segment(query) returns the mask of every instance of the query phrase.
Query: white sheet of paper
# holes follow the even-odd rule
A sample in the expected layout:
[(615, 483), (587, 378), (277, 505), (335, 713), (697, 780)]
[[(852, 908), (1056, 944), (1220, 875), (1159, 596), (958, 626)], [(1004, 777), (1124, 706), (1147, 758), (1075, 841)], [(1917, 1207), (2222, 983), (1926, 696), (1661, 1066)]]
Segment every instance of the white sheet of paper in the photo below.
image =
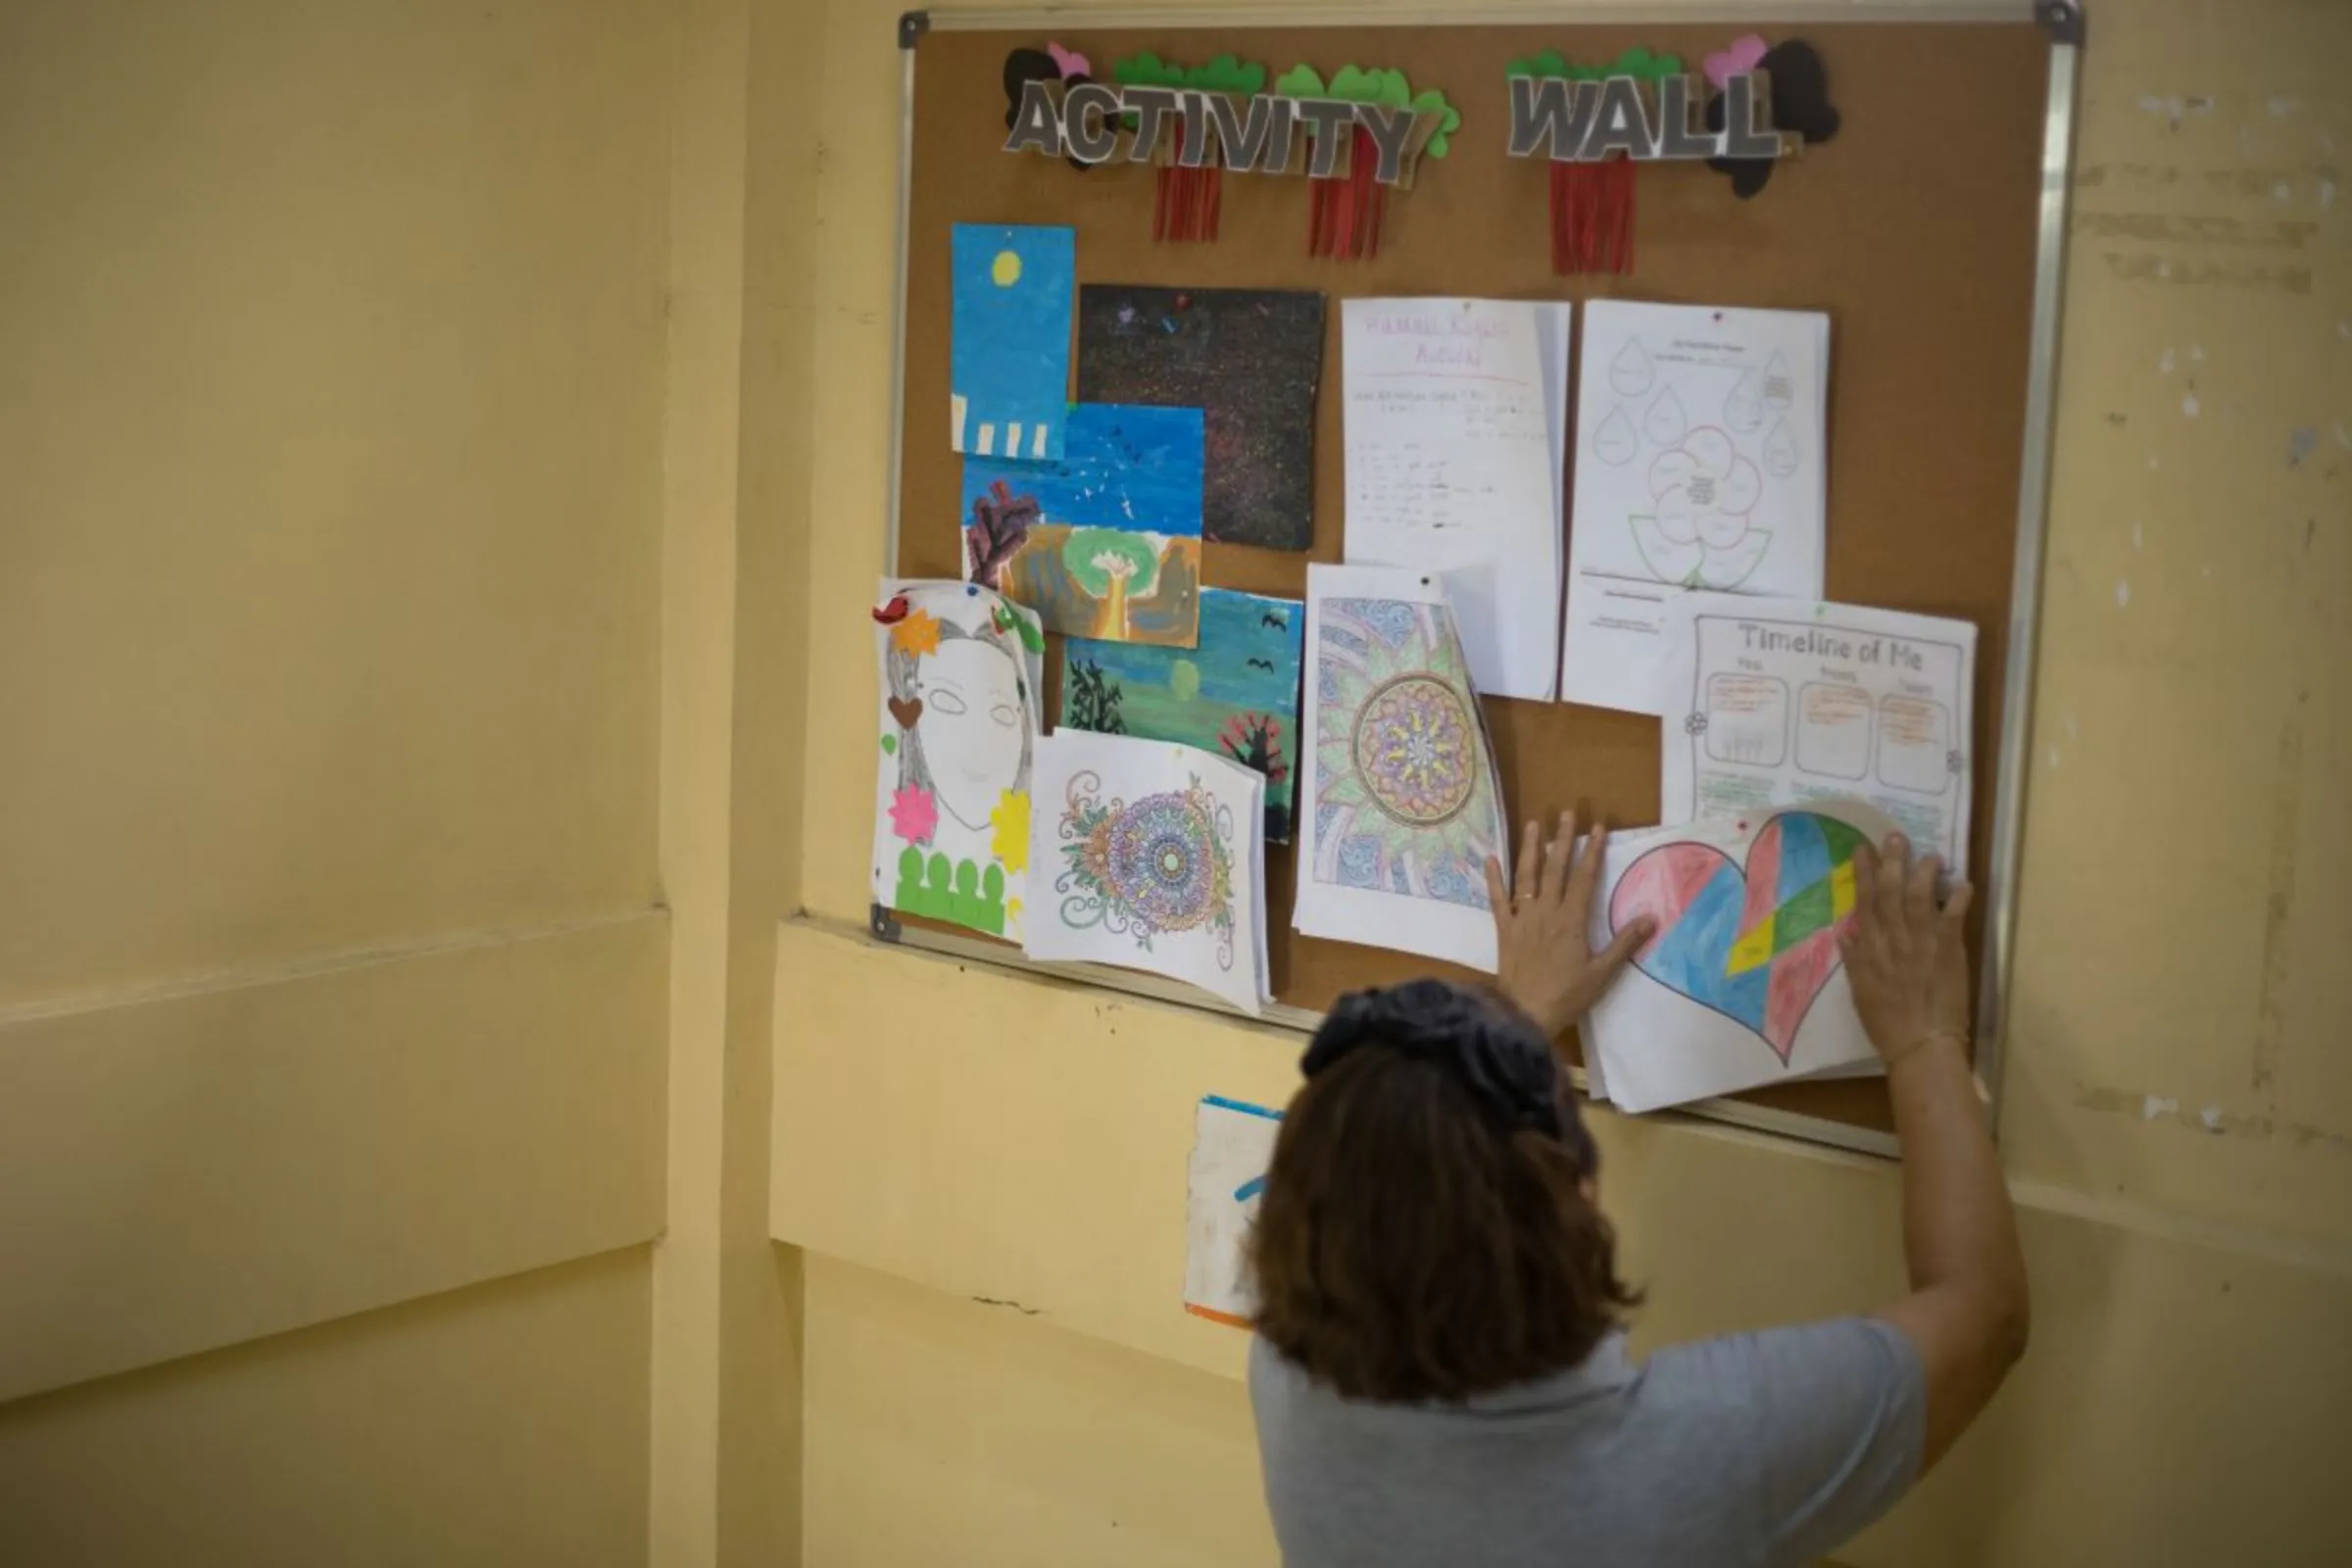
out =
[(1502, 799), (1481, 708), (1472, 690), (1440, 575), (1388, 567), (1309, 564), (1295, 927), (1303, 934), (1434, 956), (1491, 973), (1496, 968), (1495, 935), (1483, 870), (1489, 855), (1510, 858)]
[(1819, 314), (1593, 301), (1586, 309), (1580, 370), (1567, 608), (1558, 689), (1564, 701), (1655, 713), (1658, 639), (1665, 609), (1681, 593), (1696, 589), (1816, 599), (1822, 592), (1825, 551), (1828, 317)]
[[(1764, 812), (1613, 836), (1590, 931), (1597, 952), (1625, 922), (1646, 912), (1662, 926), (1580, 1025), (1585, 1049), (1599, 1064), (1609, 1100), (1633, 1113), (1796, 1079), (1870, 1070), (1877, 1059), (1856, 1013), (1835, 936), (1851, 910), (1850, 840), (1879, 837), (1891, 824), (1858, 803), (1824, 803), (1800, 811)], [(1774, 881), (1753, 891), (1750, 878)]]
[(1155, 973), (1199, 987), (1254, 1015), (1265, 998), (1262, 879), (1263, 777), (1250, 768), (1200, 750), (1172, 743), (1064, 729), (1037, 747), (1029, 859), (1032, 907), (1024, 912), (1025, 952), (1037, 958), (1100, 962)]
[[(940, 919), (1011, 941), (1020, 941), (1030, 784), (1035, 748), (1043, 732), (1039, 655), (1044, 640), (1035, 614), (984, 587), (960, 581), (884, 578), (875, 598), (879, 741), (873, 821), (872, 895), (875, 902), (897, 911)], [(903, 598), (905, 614), (893, 622), (880, 619)]]
[(1556, 681), (1567, 365), (1572, 317), (1567, 303), (1365, 297), (1343, 304), (1343, 382), (1346, 463), (1345, 557), (1350, 563), (1405, 566), (1442, 572), (1457, 614), (1474, 683), (1485, 694), (1549, 700)]
[(1280, 1126), (1282, 1112), (1241, 1101), (1208, 1095), (1199, 1102), (1189, 1173), (1185, 1304), (1195, 1314), (1237, 1326), (1247, 1326), (1256, 1303), (1249, 1283), (1245, 1250)]
[(1965, 870), (1970, 829), (1973, 665), (1978, 632), (1969, 622), (1833, 604), (1695, 593), (1669, 607), (1663, 628), (1660, 687), (1664, 723), (1662, 815), (1671, 822), (1836, 798), (1861, 799), (1890, 817), (1913, 841)]

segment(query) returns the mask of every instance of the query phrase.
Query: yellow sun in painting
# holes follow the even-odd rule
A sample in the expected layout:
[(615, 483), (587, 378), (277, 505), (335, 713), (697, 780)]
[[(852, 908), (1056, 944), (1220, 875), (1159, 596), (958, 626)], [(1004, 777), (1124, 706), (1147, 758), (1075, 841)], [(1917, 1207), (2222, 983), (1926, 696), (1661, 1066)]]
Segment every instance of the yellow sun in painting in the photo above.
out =
[(994, 259), (991, 270), (992, 279), (999, 287), (1010, 287), (1020, 279), (1022, 272), (1021, 258), (1011, 250), (1000, 251)]

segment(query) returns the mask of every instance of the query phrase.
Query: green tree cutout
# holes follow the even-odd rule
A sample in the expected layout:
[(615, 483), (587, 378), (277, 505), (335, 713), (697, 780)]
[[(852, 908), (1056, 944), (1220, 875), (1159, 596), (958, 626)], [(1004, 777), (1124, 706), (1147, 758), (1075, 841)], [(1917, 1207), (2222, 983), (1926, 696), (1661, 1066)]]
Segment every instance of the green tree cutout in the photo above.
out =
[(1200, 90), (1250, 97), (1263, 91), (1267, 69), (1261, 64), (1242, 61), (1230, 53), (1216, 57), (1205, 64), (1181, 73), (1183, 85)]
[(1655, 54), (1640, 45), (1624, 51), (1612, 64), (1587, 66), (1569, 63), (1557, 50), (1543, 50), (1529, 57), (1512, 60), (1506, 67), (1506, 75), (1576, 80), (1595, 80), (1624, 75), (1654, 82), (1667, 76), (1683, 74), (1684, 67), (1680, 57), (1670, 54)]
[(1441, 89), (1428, 88), (1415, 95), (1403, 71), (1343, 65), (1327, 83), (1311, 66), (1301, 63), (1275, 78), (1273, 90), (1281, 95), (1303, 98), (1326, 98), (1411, 111), (1416, 115), (1433, 114), (1441, 117), (1438, 127), (1423, 150), (1426, 157), (1445, 158), (1451, 134), (1460, 126), (1460, 115)]
[(1181, 64), (1161, 61), (1155, 54), (1146, 51), (1114, 62), (1112, 68), (1112, 77), (1122, 85), (1137, 85), (1177, 87), (1185, 84), (1187, 71)]

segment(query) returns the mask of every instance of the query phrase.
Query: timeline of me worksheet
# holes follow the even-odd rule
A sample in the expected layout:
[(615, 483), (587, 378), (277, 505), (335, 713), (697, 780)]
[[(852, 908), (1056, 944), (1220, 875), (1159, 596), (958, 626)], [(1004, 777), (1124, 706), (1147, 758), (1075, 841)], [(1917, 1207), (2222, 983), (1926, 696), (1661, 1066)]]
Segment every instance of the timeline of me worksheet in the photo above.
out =
[(1663, 819), (1669, 823), (1840, 800), (1866, 802), (1953, 866), (1965, 865), (1969, 842), (1976, 627), (1967, 622), (1845, 605), (1699, 594), (1685, 596), (1665, 612), (1660, 689), (1665, 724), (1661, 791)]

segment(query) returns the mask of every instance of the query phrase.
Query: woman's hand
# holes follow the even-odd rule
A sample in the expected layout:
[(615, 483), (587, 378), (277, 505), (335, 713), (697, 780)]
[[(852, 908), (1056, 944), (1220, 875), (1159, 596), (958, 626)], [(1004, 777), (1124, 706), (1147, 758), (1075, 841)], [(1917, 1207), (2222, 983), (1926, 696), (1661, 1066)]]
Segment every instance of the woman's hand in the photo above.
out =
[(1961, 883), (1938, 910), (1935, 898), (1941, 862), (1934, 854), (1913, 859), (1909, 843), (1899, 833), (1888, 837), (1881, 854), (1865, 845), (1855, 858), (1856, 913), (1839, 940), (1856, 1005), (1872, 1045), (1889, 1065), (1932, 1038), (1966, 1041), (1970, 1016), (1970, 985), (1963, 927), (1972, 890)]
[(1525, 823), (1512, 889), (1506, 892), (1500, 861), (1491, 857), (1487, 863), (1488, 889), (1497, 928), (1498, 989), (1555, 1040), (1580, 1020), (1653, 931), (1653, 923), (1646, 915), (1616, 934), (1604, 953), (1592, 954), (1589, 938), (1589, 921), (1608, 837), (1606, 826), (1596, 825), (1579, 854), (1575, 811), (1562, 811), (1555, 840), (1544, 847), (1538, 821)]

